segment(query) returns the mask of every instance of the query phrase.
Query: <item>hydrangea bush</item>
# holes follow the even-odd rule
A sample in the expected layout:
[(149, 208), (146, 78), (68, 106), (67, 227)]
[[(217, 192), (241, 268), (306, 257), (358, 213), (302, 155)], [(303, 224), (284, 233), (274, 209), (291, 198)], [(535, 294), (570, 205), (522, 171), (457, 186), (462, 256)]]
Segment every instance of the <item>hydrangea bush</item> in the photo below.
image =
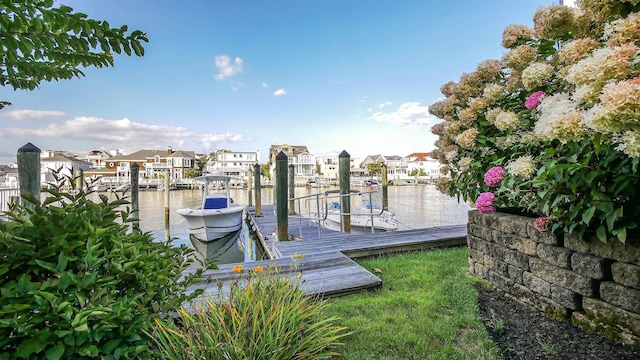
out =
[(506, 50), (501, 60), (483, 60), (473, 72), (463, 74), (457, 82), (450, 82), (440, 87), (445, 99), (430, 105), (430, 113), (444, 120), (431, 129), (438, 137), (433, 155), (443, 163), (449, 178), (438, 186), (441, 191), (474, 203), (479, 211), (485, 213), (513, 207), (536, 217), (535, 228), (541, 231), (570, 232), (582, 235), (595, 233), (602, 242), (614, 236), (623, 243), (636, 230), (640, 216), (640, 199), (638, 169), (640, 158), (640, 0), (580, 0), (577, 8), (556, 5), (539, 8), (533, 17), (534, 29), (518, 24), (508, 26), (503, 33), (502, 44)]

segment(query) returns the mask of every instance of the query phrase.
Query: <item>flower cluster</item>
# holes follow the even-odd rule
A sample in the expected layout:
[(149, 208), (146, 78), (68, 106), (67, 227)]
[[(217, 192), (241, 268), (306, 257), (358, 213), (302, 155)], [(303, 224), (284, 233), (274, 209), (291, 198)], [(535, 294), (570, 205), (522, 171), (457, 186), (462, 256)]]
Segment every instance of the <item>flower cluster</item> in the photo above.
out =
[(499, 185), (503, 178), (505, 172), (504, 171), (502, 167), (496, 166), (487, 171), (484, 176), (484, 183), (491, 187), (495, 187)]
[[(439, 190), (475, 203), (479, 211), (485, 213), (497, 211), (502, 207), (519, 207), (537, 215), (536, 228), (542, 231), (553, 221), (553, 229), (596, 233), (601, 236), (616, 236), (623, 242), (628, 228), (636, 227), (632, 219), (640, 218), (640, 180), (634, 174), (640, 154), (640, 43), (640, 12), (635, 13), (623, 0), (581, 0), (577, 9), (559, 5), (541, 7), (533, 16), (534, 29), (521, 25), (510, 25), (503, 31), (502, 46), (508, 49), (501, 60), (482, 60), (474, 71), (463, 74), (457, 82), (451, 81), (440, 87), (445, 98), (429, 107), (429, 112), (445, 121), (433, 127), (433, 132), (439, 136), (434, 153), (448, 171), (449, 181), (438, 185)], [(609, 199), (611, 206), (597, 206), (602, 199)]]
[(496, 209), (493, 205), (493, 203), (495, 196), (493, 193), (489, 192), (484, 192), (479, 195), (477, 199), (475, 204), (478, 211), (482, 213), (490, 213), (495, 212)]

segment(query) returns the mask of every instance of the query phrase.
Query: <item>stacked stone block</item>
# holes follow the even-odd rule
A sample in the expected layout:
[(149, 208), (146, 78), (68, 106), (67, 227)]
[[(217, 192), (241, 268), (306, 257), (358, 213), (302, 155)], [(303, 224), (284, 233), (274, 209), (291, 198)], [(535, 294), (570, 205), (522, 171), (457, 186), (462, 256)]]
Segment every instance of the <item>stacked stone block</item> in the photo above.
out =
[(469, 271), (488, 281), (503, 295), (535, 308), (549, 316), (559, 319), (571, 319), (574, 325), (586, 330), (600, 332), (618, 341), (640, 347), (640, 242), (628, 241), (625, 245), (614, 239), (605, 244), (595, 239), (582, 240), (572, 235), (557, 236), (547, 232), (538, 232), (533, 225), (533, 218), (502, 213), (482, 214), (474, 210), (469, 212), (468, 235), (469, 259)]

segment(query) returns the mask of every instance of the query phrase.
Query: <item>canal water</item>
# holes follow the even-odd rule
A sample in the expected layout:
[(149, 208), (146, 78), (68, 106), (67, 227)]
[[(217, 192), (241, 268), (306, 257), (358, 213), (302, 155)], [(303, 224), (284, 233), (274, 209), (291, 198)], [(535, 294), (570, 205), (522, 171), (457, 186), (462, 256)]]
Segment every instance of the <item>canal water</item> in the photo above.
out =
[[(466, 224), (469, 205), (441, 193), (432, 185), (388, 186), (388, 204), (390, 210), (395, 211), (400, 230), (406, 230), (448, 225)], [(185, 244), (194, 249), (199, 260), (206, 258), (217, 263), (227, 263), (259, 260), (263, 255), (246, 226), (236, 233), (230, 235), (229, 246), (214, 249), (210, 246), (204, 246), (189, 238), (188, 230), (182, 217), (176, 213), (176, 209), (199, 206), (202, 193), (198, 190), (175, 190), (170, 192), (169, 233), (175, 244)], [(157, 240), (165, 239), (165, 194), (161, 191), (139, 191), (140, 226), (143, 231), (152, 233)], [(231, 196), (237, 204), (249, 205), (249, 192), (245, 189), (230, 189)], [(318, 188), (296, 187), (295, 192), (296, 197), (311, 195), (338, 188)], [(273, 188), (261, 188), (261, 205), (273, 204), (274, 195)], [(353, 188), (361, 191), (378, 190), (382, 191), (381, 186), (371, 188)], [(110, 193), (103, 193), (109, 196), (115, 196)]]

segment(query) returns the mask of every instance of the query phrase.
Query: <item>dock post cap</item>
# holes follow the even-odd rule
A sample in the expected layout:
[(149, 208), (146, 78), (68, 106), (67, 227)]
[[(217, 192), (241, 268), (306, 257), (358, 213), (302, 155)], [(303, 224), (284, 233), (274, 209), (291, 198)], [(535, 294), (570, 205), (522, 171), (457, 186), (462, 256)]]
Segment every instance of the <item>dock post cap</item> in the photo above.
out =
[(36, 146), (29, 142), (20, 148), (18, 149), (18, 153), (26, 153), (30, 152), (37, 153), (41, 153), (41, 150)]
[(339, 158), (350, 157), (350, 154), (345, 151), (347, 150), (344, 150), (339, 154)]
[(276, 156), (276, 160), (286, 160), (288, 159), (287, 155), (284, 152), (280, 151)]

